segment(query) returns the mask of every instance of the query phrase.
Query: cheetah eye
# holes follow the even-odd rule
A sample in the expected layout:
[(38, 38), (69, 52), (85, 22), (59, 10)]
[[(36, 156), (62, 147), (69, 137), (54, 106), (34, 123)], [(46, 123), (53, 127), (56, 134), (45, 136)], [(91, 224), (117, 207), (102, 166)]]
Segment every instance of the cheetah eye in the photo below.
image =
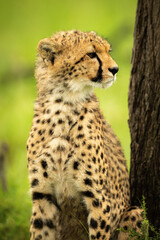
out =
[(89, 53), (85, 54), (91, 58), (96, 58), (97, 56), (98, 55), (94, 52)]

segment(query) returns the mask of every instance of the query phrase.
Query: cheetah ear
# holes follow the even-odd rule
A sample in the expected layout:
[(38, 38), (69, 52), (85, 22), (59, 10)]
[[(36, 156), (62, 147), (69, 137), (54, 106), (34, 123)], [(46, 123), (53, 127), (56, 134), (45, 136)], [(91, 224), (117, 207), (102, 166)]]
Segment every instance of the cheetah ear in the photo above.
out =
[(46, 39), (43, 39), (39, 42), (38, 47), (38, 51), (40, 55), (45, 62), (46, 63), (48, 63), (49, 60), (52, 64), (53, 66), (54, 62), (56, 53), (56, 47), (53, 41), (49, 38), (44, 38)]

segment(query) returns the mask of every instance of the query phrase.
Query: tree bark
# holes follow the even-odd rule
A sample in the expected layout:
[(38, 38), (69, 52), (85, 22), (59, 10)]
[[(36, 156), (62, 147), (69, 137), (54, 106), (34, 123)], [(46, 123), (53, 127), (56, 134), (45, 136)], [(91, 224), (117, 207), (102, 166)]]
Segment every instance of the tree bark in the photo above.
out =
[(131, 195), (131, 205), (139, 205), (139, 201), (142, 200), (142, 195), (146, 197), (146, 202), (148, 217), (151, 223), (158, 228), (160, 228), (160, 0), (138, 0), (134, 36), (134, 43), (132, 57), (132, 66), (129, 93), (129, 125), (131, 136), (131, 166), (130, 173)]

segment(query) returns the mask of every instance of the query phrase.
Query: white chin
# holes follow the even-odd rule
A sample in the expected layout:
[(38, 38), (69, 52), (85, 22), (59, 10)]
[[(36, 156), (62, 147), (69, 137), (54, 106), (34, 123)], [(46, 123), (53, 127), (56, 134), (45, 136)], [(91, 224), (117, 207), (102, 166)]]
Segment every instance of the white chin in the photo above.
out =
[(108, 81), (102, 84), (102, 88), (107, 88), (111, 87), (114, 82), (114, 80), (109, 80), (111, 81)]
[(105, 82), (99, 83), (95, 83), (91, 84), (95, 87), (100, 88), (107, 88), (111, 87), (114, 82), (115, 82), (116, 78), (116, 76), (112, 77), (114, 78), (110, 78), (105, 81)]

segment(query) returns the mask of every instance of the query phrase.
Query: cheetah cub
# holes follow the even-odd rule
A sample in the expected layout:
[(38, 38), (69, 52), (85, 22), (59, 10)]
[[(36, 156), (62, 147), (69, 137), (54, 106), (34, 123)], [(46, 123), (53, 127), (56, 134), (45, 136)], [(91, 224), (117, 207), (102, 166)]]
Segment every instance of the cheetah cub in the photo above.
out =
[[(108, 42), (95, 34), (94, 32), (67, 31), (65, 32), (60, 32), (48, 38), (41, 40), (38, 45), (38, 54), (35, 74), (37, 81), (37, 87), (38, 93), (34, 108), (34, 116), (29, 138), (27, 143), (29, 176), (33, 204), (33, 208), (31, 220), (30, 235), (30, 240), (82, 240), (97, 239), (101, 240), (118, 239), (116, 228), (121, 224), (121, 218), (125, 227), (132, 213), (130, 209), (128, 217), (126, 220), (122, 217), (129, 204), (130, 197), (129, 186), (129, 179), (125, 160), (121, 146), (109, 124), (105, 121), (99, 108), (99, 104), (93, 92), (95, 87), (106, 88), (112, 85), (115, 80), (118, 69), (117, 65), (110, 55), (110, 46)], [(137, 217), (134, 209), (135, 220), (132, 215), (134, 222)], [(125, 239), (123, 234), (121, 239)]]

